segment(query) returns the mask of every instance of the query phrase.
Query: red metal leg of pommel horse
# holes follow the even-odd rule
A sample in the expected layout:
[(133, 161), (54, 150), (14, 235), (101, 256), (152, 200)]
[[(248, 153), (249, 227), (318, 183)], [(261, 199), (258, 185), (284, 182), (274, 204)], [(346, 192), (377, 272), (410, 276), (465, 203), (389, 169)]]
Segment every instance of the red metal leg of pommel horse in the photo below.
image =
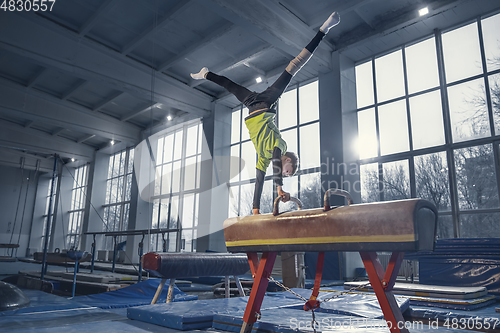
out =
[(388, 266), (385, 272), (379, 260), (376, 252), (360, 252), (370, 283), (376, 295), (388, 326), (391, 332), (404, 333), (410, 332), (405, 327), (405, 321), (398, 305), (392, 292), (393, 287), (404, 256), (404, 252), (393, 252), (390, 259)]

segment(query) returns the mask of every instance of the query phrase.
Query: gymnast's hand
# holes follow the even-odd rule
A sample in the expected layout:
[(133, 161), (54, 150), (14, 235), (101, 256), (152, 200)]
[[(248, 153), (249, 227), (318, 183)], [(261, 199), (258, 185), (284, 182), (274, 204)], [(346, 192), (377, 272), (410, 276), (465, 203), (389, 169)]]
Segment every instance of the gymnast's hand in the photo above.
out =
[(278, 195), (282, 198), (282, 202), (286, 202), (290, 200), (290, 195), (289, 193), (282, 190), (283, 189), (278, 189)]

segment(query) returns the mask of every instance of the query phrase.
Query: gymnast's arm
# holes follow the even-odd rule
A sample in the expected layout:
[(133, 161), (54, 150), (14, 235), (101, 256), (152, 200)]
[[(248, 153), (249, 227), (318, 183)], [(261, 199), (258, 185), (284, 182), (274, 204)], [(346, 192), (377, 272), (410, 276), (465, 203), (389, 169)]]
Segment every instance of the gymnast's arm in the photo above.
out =
[(262, 194), (265, 175), (265, 172), (257, 168), (256, 169), (256, 180), (254, 193), (253, 202), (253, 215), (257, 215), (260, 214), (260, 204), (261, 194)]
[(276, 147), (275, 147), (273, 151), (272, 164), (273, 162), (273, 180), (277, 187), (278, 196), (282, 197), (282, 202), (286, 202), (290, 200), (290, 194), (287, 192), (283, 191), (282, 186), (283, 186), (282, 177), (282, 159), (281, 161), (282, 154), (280, 148)]

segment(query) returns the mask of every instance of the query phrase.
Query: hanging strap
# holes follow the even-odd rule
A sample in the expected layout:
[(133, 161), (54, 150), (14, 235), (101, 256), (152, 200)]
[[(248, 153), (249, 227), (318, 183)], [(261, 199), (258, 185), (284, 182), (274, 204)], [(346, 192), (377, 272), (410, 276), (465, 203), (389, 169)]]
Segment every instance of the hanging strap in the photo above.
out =
[(317, 298), (319, 294), (319, 290), (322, 276), (324, 260), (324, 252), (319, 252), (318, 256), (315, 280), (313, 291), (309, 299), (304, 305), (303, 307), (305, 311), (313, 310), (319, 308), (321, 302), (317, 300)]

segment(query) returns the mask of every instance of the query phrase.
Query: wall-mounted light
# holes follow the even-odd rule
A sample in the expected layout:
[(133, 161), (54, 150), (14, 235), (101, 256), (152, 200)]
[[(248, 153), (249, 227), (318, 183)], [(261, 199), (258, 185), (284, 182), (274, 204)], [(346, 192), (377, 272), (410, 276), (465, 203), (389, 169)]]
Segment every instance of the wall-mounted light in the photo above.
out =
[(428, 7), (423, 7), (425, 8), (421, 8), (419, 11), (419, 15), (422, 16), (423, 16), (429, 13)]
[(262, 78), (261, 77), (257, 77), (256, 80), (257, 83), (261, 83), (262, 82)]

